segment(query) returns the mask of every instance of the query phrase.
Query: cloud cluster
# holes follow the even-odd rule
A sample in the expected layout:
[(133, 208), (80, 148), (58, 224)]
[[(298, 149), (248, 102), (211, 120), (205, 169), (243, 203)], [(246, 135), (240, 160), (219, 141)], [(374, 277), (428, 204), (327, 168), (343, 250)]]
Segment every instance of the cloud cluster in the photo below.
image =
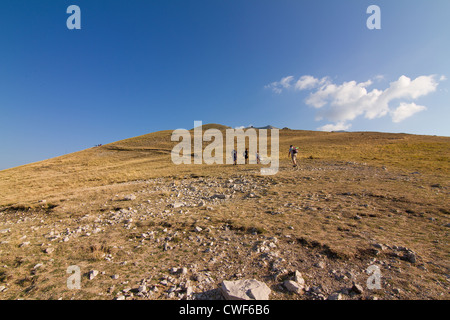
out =
[[(365, 82), (348, 81), (341, 84), (334, 84), (328, 76), (320, 79), (305, 74), (296, 81), (293, 76), (284, 77), (280, 81), (271, 83), (265, 87), (279, 94), (286, 89), (301, 91), (307, 90), (311, 91), (305, 101), (307, 105), (317, 109), (316, 120), (325, 120), (333, 122), (317, 129), (327, 131), (347, 130), (352, 126), (349, 122), (360, 116), (369, 119), (374, 119), (389, 115), (394, 123), (398, 123), (421, 111), (426, 110), (425, 106), (417, 105), (411, 101), (435, 91), (440, 81), (444, 81), (447, 77), (441, 76), (438, 81), (436, 75), (420, 76), (413, 80), (403, 75), (397, 80), (390, 83), (389, 87), (383, 90), (379, 89), (367, 89), (374, 84), (371, 79)], [(376, 76), (375, 80), (380, 80), (380, 76)], [(389, 106), (396, 103), (396, 107)]]

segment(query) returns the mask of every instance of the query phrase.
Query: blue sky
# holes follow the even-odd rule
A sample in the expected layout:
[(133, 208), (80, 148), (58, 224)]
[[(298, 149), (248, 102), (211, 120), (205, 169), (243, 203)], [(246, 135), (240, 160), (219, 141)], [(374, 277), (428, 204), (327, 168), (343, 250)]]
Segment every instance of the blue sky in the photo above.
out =
[[(90, 147), (160, 130), (183, 128), (191, 129), (195, 120), (232, 126), (264, 126), (268, 124), (296, 129), (400, 132), (450, 136), (449, 116), (450, 58), (450, 0), (395, 1), (333, 0), (304, 1), (296, 0), (207, 0), (124, 1), (42, 0), (38, 1), (2, 0), (0, 4), (0, 170), (50, 158)], [(81, 30), (70, 30), (66, 27), (67, 9), (72, 3), (81, 7)], [(373, 3), (381, 8), (381, 30), (368, 30), (366, 8)]]

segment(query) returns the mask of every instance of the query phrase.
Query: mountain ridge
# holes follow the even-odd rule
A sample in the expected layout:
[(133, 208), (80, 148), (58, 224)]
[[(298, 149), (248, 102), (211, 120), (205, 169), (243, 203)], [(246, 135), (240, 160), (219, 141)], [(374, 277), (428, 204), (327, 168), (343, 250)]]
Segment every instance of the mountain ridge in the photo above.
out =
[[(162, 130), (122, 140), (49, 159), (0, 171), (0, 189), (4, 190), (0, 196), (0, 204), (29, 198), (36, 199), (40, 191), (48, 191), (87, 185), (100, 185), (104, 183), (120, 182), (149, 177), (169, 175), (187, 171), (213, 171), (206, 165), (199, 167), (185, 165), (178, 167), (171, 163), (170, 156), (171, 151), (178, 142), (170, 140), (173, 130)], [(394, 167), (401, 170), (448, 172), (450, 138), (443, 137), (390, 133), (366, 132), (329, 132), (283, 129), (279, 133), (279, 140), (281, 163), (283, 164), (289, 161), (286, 157), (290, 144), (300, 147), (299, 159), (308, 158), (327, 159), (339, 161), (349, 161), (366, 162), (373, 165)], [(230, 127), (216, 124), (207, 124), (204, 128), (214, 128), (225, 129)], [(221, 170), (232, 170), (223, 164)], [(209, 144), (204, 142), (204, 146)]]

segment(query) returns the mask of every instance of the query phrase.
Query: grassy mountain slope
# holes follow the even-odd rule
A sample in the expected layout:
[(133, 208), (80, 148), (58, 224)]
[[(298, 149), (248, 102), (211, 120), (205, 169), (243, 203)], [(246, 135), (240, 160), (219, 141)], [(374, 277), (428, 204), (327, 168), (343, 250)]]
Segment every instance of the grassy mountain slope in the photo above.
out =
[[(105, 185), (154, 177), (180, 175), (191, 173), (215, 174), (218, 166), (192, 165), (175, 166), (171, 161), (170, 152), (177, 143), (170, 140), (172, 130), (166, 130), (135, 137), (51, 159), (14, 168), (0, 171), (0, 205), (5, 205), (37, 200), (50, 197), (79, 188)], [(300, 147), (299, 158), (328, 159), (340, 161), (354, 161), (404, 170), (427, 172), (445, 176), (449, 173), (450, 138), (444, 137), (368, 132), (340, 132), (332, 133), (296, 130), (280, 130), (280, 155), (283, 164), (289, 161), (286, 156), (290, 143)], [(220, 125), (204, 125), (202, 129), (217, 128), (223, 132), (229, 127)], [(219, 170), (235, 170), (228, 165), (222, 165)]]
[[(255, 279), (263, 281), (272, 289), (271, 299), (323, 299), (338, 293), (345, 299), (448, 299), (449, 181), (450, 138), (373, 132), (354, 133), (340, 132), (330, 133), (280, 129), (280, 171), (274, 176), (260, 176), (260, 165), (173, 165), (170, 152), (176, 143), (169, 140), (173, 131), (162, 131), (124, 140), (44, 161), (6, 170), (0, 172), (0, 299), (179, 299), (188, 296), (193, 299), (220, 298), (217, 288), (223, 280)], [(308, 287), (302, 294), (289, 293), (283, 286), (283, 281), (291, 278), (295, 270), (300, 271)], [(368, 290), (365, 286), (368, 277), (366, 270), (371, 264), (381, 268), (381, 290)], [(67, 289), (67, 266), (78, 265), (82, 271), (81, 290)], [(300, 147), (298, 171), (293, 169), (287, 154), (290, 143)], [(353, 281), (364, 287), (364, 292), (353, 292)], [(225, 131), (228, 127), (212, 124), (203, 127)], [(94, 280), (89, 280), (87, 273), (92, 270), (100, 271)], [(184, 268), (184, 272), (174, 272), (172, 268)]]

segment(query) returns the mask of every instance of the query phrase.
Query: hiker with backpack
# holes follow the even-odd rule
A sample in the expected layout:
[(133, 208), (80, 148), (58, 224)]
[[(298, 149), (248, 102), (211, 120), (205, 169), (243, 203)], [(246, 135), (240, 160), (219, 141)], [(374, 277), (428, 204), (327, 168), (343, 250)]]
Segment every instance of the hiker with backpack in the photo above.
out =
[(293, 164), (294, 169), (296, 166), (297, 168), (297, 162), (296, 160), (298, 152), (298, 147), (294, 147), (293, 145), (290, 145), (289, 152), (289, 156), (291, 157)]
[(237, 165), (237, 151), (234, 149), (233, 148), (232, 154), (233, 160), (233, 164), (236, 165)]

